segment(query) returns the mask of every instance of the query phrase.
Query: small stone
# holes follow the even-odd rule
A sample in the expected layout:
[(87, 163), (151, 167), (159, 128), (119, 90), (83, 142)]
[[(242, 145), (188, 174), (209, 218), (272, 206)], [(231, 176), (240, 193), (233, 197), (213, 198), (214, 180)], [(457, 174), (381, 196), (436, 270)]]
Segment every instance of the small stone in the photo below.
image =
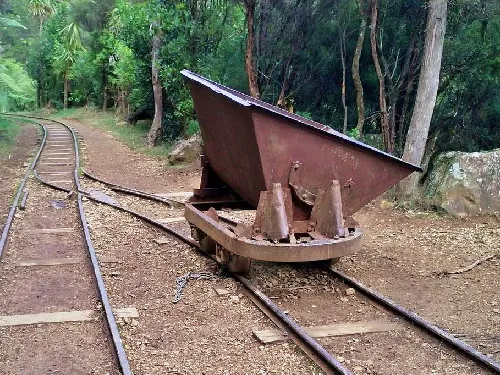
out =
[(240, 302), (239, 301), (239, 297), (237, 296), (230, 296), (229, 298), (231, 302), (236, 303)]
[(497, 308), (493, 309), (493, 312), (499, 314), (500, 314), (500, 309), (495, 309)]
[(393, 203), (386, 200), (382, 200), (380, 203), (380, 208), (385, 210), (388, 209), (395, 207)]
[(336, 358), (338, 359), (337, 360), (341, 363), (345, 362), (345, 358), (341, 356), (340, 356)]
[(352, 369), (356, 372), (362, 372), (363, 370), (364, 369), (360, 366), (356, 366)]
[(344, 297), (342, 297), (339, 299), (343, 302), (347, 302), (346, 303), (348, 302), (348, 299)]
[(216, 292), (218, 296), (223, 296), (229, 294), (229, 291), (227, 289), (220, 285), (217, 285), (213, 286), (214, 291)]
[(355, 289), (351, 288), (347, 288), (349, 289), (346, 289), (345, 294), (346, 292), (346, 295), (350, 296), (355, 294)]

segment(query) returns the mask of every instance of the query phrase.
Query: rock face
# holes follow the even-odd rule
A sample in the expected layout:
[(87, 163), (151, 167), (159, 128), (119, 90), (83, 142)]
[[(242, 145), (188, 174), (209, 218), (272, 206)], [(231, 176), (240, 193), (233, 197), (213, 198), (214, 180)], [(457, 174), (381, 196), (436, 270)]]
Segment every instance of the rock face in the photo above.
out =
[(500, 148), (492, 151), (468, 153), (460, 152), (447, 152), (438, 156), (431, 170), (425, 187), (427, 195), (433, 200), (435, 205), (452, 214), (460, 215), (478, 213), (488, 213), (500, 211)]
[(177, 164), (181, 164), (190, 163), (196, 160), (199, 156), (201, 152), (202, 148), (202, 139), (200, 134), (195, 134), (187, 139), (180, 140), (174, 144), (173, 148), (168, 157), (169, 163), (173, 165)]

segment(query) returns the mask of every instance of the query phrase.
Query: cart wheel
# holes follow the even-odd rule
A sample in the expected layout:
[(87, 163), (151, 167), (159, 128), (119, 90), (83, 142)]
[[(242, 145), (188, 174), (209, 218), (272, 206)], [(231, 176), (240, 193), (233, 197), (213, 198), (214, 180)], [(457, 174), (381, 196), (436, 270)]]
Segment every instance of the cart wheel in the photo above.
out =
[(246, 274), (250, 272), (251, 264), (251, 259), (243, 256), (235, 255), (237, 254), (232, 254), (228, 263), (227, 262), (227, 267), (230, 272), (235, 273), (242, 274)]
[(198, 229), (197, 230), (197, 238), (200, 245), (202, 251), (210, 254), (214, 254), (216, 251), (216, 242), (202, 231)]
[(318, 261), (315, 261), (311, 262), (314, 266), (320, 269), (326, 270), (328, 269), (333, 265), (337, 263), (340, 259), (339, 257), (335, 258)]
[(234, 254), (228, 251), (228, 250), (217, 244), (216, 245), (216, 258), (219, 263), (226, 266), (228, 271), (232, 273), (244, 274), (249, 273), (251, 265), (251, 259), (246, 257)]

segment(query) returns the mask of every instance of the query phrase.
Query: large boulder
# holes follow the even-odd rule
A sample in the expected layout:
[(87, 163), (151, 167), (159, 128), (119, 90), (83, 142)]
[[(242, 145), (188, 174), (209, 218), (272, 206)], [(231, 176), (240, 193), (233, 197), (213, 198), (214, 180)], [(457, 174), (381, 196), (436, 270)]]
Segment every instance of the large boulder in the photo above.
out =
[(500, 148), (492, 151), (468, 153), (460, 152), (447, 152), (439, 155), (434, 162), (426, 183), (426, 193), (433, 201), (435, 205), (452, 214), (461, 215), (480, 213), (500, 212)]
[(175, 143), (168, 157), (168, 162), (173, 165), (178, 164), (185, 164), (190, 163), (194, 161), (200, 156), (202, 149), (202, 139), (200, 134), (193, 134), (190, 138), (186, 139), (182, 139)]

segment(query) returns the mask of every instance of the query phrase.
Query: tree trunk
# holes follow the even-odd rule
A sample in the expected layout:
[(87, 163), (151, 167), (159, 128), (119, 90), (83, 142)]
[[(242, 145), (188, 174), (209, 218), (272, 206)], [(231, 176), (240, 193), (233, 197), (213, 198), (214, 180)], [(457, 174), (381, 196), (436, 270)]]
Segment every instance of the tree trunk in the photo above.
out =
[(260, 98), (260, 93), (258, 85), (257, 76), (254, 57), (255, 41), (255, 28), (254, 24), (255, 8), (256, 4), (255, 0), (245, 0), (244, 2), (246, 10), (247, 34), (246, 48), (245, 59), (245, 66), (248, 78), (249, 86), (249, 92), (252, 97), (256, 98)]
[(283, 68), (283, 77), (282, 84), (279, 96), (276, 105), (281, 108), (288, 110), (289, 106), (286, 99), (286, 95), (289, 90), (291, 83), (293, 72), (293, 68), (292, 63), (294, 55), (294, 47), (292, 47), (291, 53), (286, 64)]
[(358, 117), (356, 128), (360, 137), (362, 136), (363, 132), (363, 128), (365, 120), (365, 109), (363, 95), (363, 89), (360, 76), (359, 67), (360, 62), (360, 58), (365, 37), (366, 27), (366, 19), (363, 8), (363, 0), (359, 0), (359, 5), (361, 16), (361, 22), (360, 27), (359, 34), (353, 59), (352, 68), (352, 74), (355, 88), (356, 92), (356, 103), (357, 107)]
[[(429, 0), (426, 33), (423, 61), (419, 79), (416, 101), (407, 136), (403, 155), (403, 159), (413, 164), (420, 165), (424, 154), (432, 115), (435, 104), (438, 87), (444, 38), (446, 26), (447, 6), (447, 0)], [(402, 197), (407, 198), (411, 196), (416, 192), (418, 180), (418, 174), (414, 173), (400, 183), (400, 193)]]
[(408, 108), (409, 107), (411, 94), (413, 90), (415, 78), (419, 66), (418, 62), (418, 58), (420, 53), (418, 48), (416, 46), (413, 51), (412, 58), (409, 69), (404, 100), (399, 120), (399, 124), (398, 145), (399, 149), (403, 149), (404, 145), (404, 136), (407, 132), (406, 120), (407, 116)]
[(68, 104), (69, 86), (69, 81), (68, 77), (69, 69), (66, 69), (65, 73), (64, 74), (64, 98), (63, 105), (64, 109), (66, 109), (68, 108)]
[(340, 32), (339, 30), (340, 48), (342, 67), (342, 93), (341, 91), (342, 97), (342, 104), (344, 111), (343, 134), (347, 134), (348, 118), (348, 109), (346, 103), (346, 76), (345, 45), (345, 28)]
[(107, 91), (106, 87), (104, 87), (103, 92), (103, 96), (102, 111), (105, 112), (107, 111)]
[(150, 148), (156, 146), (160, 138), (162, 125), (163, 111), (162, 84), (159, 75), (159, 56), (161, 44), (161, 33), (158, 31), (153, 38), (152, 43), (152, 83), (155, 106), (155, 112), (152, 124), (147, 136), (147, 144)]
[(371, 15), (370, 36), (372, 57), (379, 83), (379, 102), (380, 110), (381, 128), (383, 136), (385, 150), (390, 153), (393, 153), (394, 149), (394, 132), (389, 127), (389, 116), (388, 116), (385, 92), (385, 79), (380, 64), (378, 56), (376, 37), (377, 27), (378, 7), (377, 0), (372, 0), (371, 9)]

